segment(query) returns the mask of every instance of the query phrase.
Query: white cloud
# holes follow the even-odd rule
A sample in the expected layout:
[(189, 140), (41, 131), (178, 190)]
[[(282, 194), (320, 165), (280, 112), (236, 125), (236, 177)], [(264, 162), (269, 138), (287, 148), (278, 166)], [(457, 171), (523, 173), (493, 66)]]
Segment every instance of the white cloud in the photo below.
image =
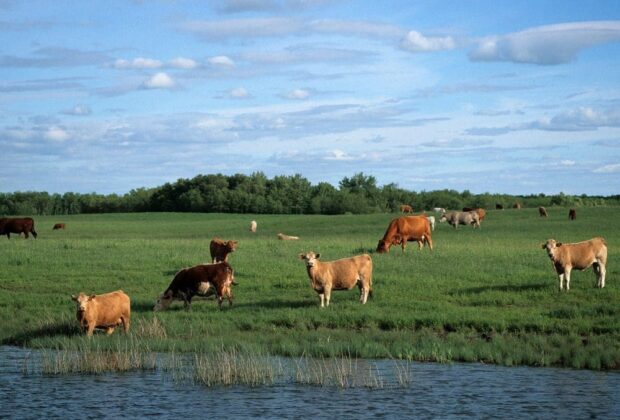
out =
[(526, 30), (505, 35), (488, 37), (480, 40), (477, 46), (468, 54), (473, 61), (507, 61), (547, 65), (566, 63), (574, 60), (580, 50), (604, 43), (620, 41), (620, 21), (590, 21), (549, 25), (531, 28)]
[(172, 67), (184, 69), (192, 69), (197, 67), (198, 66), (197, 62), (191, 59), (182, 57), (177, 57), (170, 61), (170, 64)]
[(456, 48), (456, 42), (451, 36), (441, 37), (427, 37), (416, 31), (412, 30), (406, 36), (401, 43), (402, 48), (414, 52), (424, 52), (444, 50), (448, 50)]
[(242, 99), (249, 98), (250, 96), (249, 92), (244, 88), (243, 87), (240, 87), (233, 89), (229, 92), (229, 96), (232, 98), (237, 99)]
[(347, 161), (354, 160), (354, 158), (343, 151), (338, 149), (334, 149), (334, 150), (329, 151), (327, 155), (323, 158), (326, 160)]
[(294, 90), (288, 93), (287, 98), (291, 99), (302, 100), (309, 98), (310, 94), (311, 93), (307, 90), (303, 89), (294, 89)]
[(620, 163), (616, 164), (608, 164), (594, 170), (593, 172), (598, 173), (620, 173)]
[(235, 67), (235, 64), (233, 60), (226, 56), (220, 55), (222, 56), (215, 56), (208, 59), (209, 64), (213, 66), (230, 68)]
[(560, 163), (564, 166), (573, 166), (577, 163), (573, 160), (562, 160)]
[(92, 112), (89, 106), (85, 105), (76, 105), (76, 106), (68, 110), (62, 112), (63, 114), (77, 116), (86, 116), (91, 114)]
[(69, 139), (69, 135), (65, 129), (55, 126), (52, 127), (48, 128), (44, 135), (45, 138), (49, 140), (60, 142), (64, 142), (65, 140)]
[(152, 76), (151, 78), (144, 82), (144, 87), (150, 89), (168, 89), (174, 87), (176, 84), (174, 80), (167, 74), (163, 72), (159, 72)]
[(130, 61), (123, 59), (117, 59), (114, 64), (114, 67), (118, 69), (150, 69), (159, 68), (163, 65), (161, 61), (153, 59), (145, 58), (135, 58), (134, 60)]

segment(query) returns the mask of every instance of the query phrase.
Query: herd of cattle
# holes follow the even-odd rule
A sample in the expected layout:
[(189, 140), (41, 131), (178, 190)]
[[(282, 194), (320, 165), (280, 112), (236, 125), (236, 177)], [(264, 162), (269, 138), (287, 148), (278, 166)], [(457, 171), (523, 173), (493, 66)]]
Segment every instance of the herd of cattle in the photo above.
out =
[[(220, 310), (225, 297), (231, 306), (233, 302), (232, 286), (237, 284), (234, 278), (234, 271), (228, 261), (228, 256), (237, 249), (238, 241), (213, 238), (210, 243), (211, 263), (184, 268), (177, 272), (167, 289), (158, 297), (153, 310), (160, 311), (169, 307), (174, 300), (182, 301), (186, 309), (190, 309), (192, 299), (196, 296), (207, 297), (215, 294)], [(360, 292), (359, 300), (363, 305), (372, 294), (372, 279), (373, 263), (370, 255), (364, 254), (327, 262), (319, 260), (320, 254), (311, 251), (298, 255), (305, 264), (311, 286), (318, 294), (321, 307), (329, 306), (332, 290), (349, 290), (357, 286)], [(542, 246), (546, 251), (558, 276), (561, 290), (569, 290), (571, 269), (584, 270), (592, 266), (597, 279), (597, 288), (605, 287), (607, 248), (604, 238), (597, 237), (586, 241), (575, 243), (562, 243), (550, 238)], [(77, 305), (76, 316), (81, 328), (91, 337), (95, 328), (104, 330), (111, 335), (116, 327), (122, 325), (126, 333), (130, 327), (130, 297), (121, 290), (112, 292), (98, 295), (71, 295)], [(388, 253), (391, 246), (400, 245), (403, 253), (407, 243), (415, 241), (421, 250), (425, 244), (433, 250), (432, 232), (435, 226), (435, 217), (423, 215), (399, 216), (390, 222), (376, 249), (377, 253)], [(435, 208), (440, 214), (439, 223), (446, 222), (457, 229), (459, 225), (471, 225), (479, 228), (486, 215), (483, 208), (465, 208), (461, 211), (446, 212), (444, 208)], [(0, 218), (0, 235), (6, 235), (9, 240), (11, 233), (37, 237), (32, 218), (6, 218)], [(279, 233), (277, 237), (283, 241), (300, 238)], [(413, 210), (410, 205), (401, 205), (401, 212), (411, 214)], [(539, 216), (548, 217), (545, 207), (539, 207)], [(574, 209), (569, 210), (569, 220), (576, 220), (576, 214)], [(257, 229), (256, 220), (250, 223), (250, 231), (255, 233)], [(56, 223), (53, 230), (65, 229), (65, 223)]]

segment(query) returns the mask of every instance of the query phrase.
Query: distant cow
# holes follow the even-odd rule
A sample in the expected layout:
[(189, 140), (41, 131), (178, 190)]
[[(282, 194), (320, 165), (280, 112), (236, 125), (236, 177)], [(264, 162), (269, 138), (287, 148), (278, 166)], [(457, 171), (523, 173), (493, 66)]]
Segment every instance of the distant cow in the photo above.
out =
[(60, 230), (60, 229), (64, 230), (65, 228), (65, 223), (57, 223), (53, 226), (53, 230)]
[(570, 209), (568, 214), (569, 220), (576, 220), (576, 209)]
[(434, 216), (427, 216), (427, 220), (428, 220), (432, 231), (434, 231), (435, 227), (435, 222), (436, 220)]
[(305, 262), (308, 275), (311, 281), (311, 286), (319, 295), (321, 307), (329, 306), (331, 293), (332, 290), (349, 290), (357, 285), (360, 291), (360, 303), (365, 304), (369, 295), (372, 296), (372, 258), (367, 254), (337, 260), (329, 262), (323, 262), (319, 261), (320, 255), (313, 252), (299, 254), (299, 258)]
[(219, 238), (213, 238), (210, 243), (210, 253), (213, 263), (224, 261), (228, 261), (228, 254), (235, 251), (239, 242), (235, 240), (224, 241)]
[(538, 208), (540, 218), (541, 217), (548, 217), (547, 211), (546, 208), (541, 206), (541, 207)]
[(569, 291), (571, 270), (575, 268), (583, 271), (593, 265), (594, 271), (597, 278), (597, 287), (602, 288), (605, 286), (605, 280), (607, 256), (607, 247), (604, 238), (600, 237), (596, 237), (587, 241), (575, 243), (564, 243), (557, 242), (553, 239), (549, 239), (546, 243), (542, 244), (542, 248), (546, 250), (559, 277), (560, 285), (559, 284), (560, 291), (564, 289), (563, 284), (565, 279), (565, 289)]
[(403, 213), (413, 213), (413, 209), (412, 206), (405, 204), (401, 205), (400, 206), (400, 211)]
[(446, 221), (456, 229), (458, 228), (458, 225), (473, 225), (473, 228), (480, 227), (480, 219), (478, 214), (476, 211), (464, 212), (452, 211), (442, 215), (439, 221), (441, 223), (446, 222)]
[(250, 231), (254, 233), (256, 232), (257, 228), (257, 222), (253, 220), (252, 220), (250, 224)]
[(471, 207), (463, 207), (462, 211), (465, 212), (467, 212), (475, 210), (475, 208)]
[(504, 208), (502, 204), (496, 204), (495, 208), (497, 209), (495, 210), (503, 210)]
[(407, 241), (417, 241), (420, 250), (426, 242), (431, 250), (433, 249), (430, 223), (426, 216), (402, 216), (391, 221), (383, 237), (378, 243), (376, 252), (381, 253), (389, 252), (390, 246), (400, 244), (404, 254)]
[(281, 233), (277, 233), (279, 234), (277, 236), (279, 240), (299, 240), (299, 237), (297, 236), (292, 236)]
[(35, 239), (38, 235), (34, 229), (34, 220), (28, 217), (26, 218), (0, 218), (0, 236), (5, 234), (9, 240), (10, 238), (10, 234), (13, 233), (19, 234), (23, 233), (26, 239), (29, 237), (29, 233), (33, 233), (32, 234)]
[(521, 204), (518, 202), (517, 202), (513, 204), (513, 209), (521, 209)]
[(130, 297), (121, 290), (116, 291), (99, 295), (85, 295), (83, 292), (76, 296), (72, 294), (71, 298), (77, 303), (76, 317), (82, 329), (85, 330), (88, 336), (92, 336), (95, 328), (105, 329), (108, 335), (112, 334), (116, 326), (122, 325), (125, 333), (128, 332), (130, 325)]
[(194, 296), (209, 296), (215, 292), (220, 310), (225, 296), (229, 302), (229, 307), (233, 302), (233, 298), (231, 287), (234, 282), (234, 272), (231, 266), (226, 262), (221, 262), (214, 264), (203, 264), (183, 269), (177, 272), (169, 286), (158, 298), (154, 307), (154, 311), (166, 310), (174, 300), (183, 300), (186, 311), (191, 308), (191, 301)]
[(434, 207), (433, 210), (438, 213), (445, 213), (445, 208), (439, 207)]

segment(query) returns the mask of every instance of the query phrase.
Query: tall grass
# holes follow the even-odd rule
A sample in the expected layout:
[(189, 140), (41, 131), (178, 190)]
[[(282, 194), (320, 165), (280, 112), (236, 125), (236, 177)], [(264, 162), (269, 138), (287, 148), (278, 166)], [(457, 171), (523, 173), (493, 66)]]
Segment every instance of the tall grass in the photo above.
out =
[[(372, 252), (394, 214), (324, 216), (191, 214), (165, 213), (35, 217), (38, 239), (0, 238), (0, 253), (3, 261), (0, 278), (1, 343), (71, 351), (83, 348), (84, 337), (75, 320), (75, 306), (69, 296), (78, 292), (99, 293), (123, 288), (132, 300), (132, 326), (127, 337), (118, 331), (109, 337), (97, 332), (91, 341), (103, 351), (115, 351), (119, 343), (131, 345), (132, 336), (153, 352), (215, 354), (223, 349), (237, 349), (240, 353), (315, 358), (391, 358), (439, 362), (478, 361), (508, 365), (559, 366), (594, 369), (618, 369), (620, 365), (620, 288), (619, 284), (620, 224), (616, 208), (580, 208), (578, 221), (568, 222), (567, 209), (551, 207), (548, 219), (539, 218), (536, 209), (489, 211), (480, 230), (439, 224), (433, 233), (434, 251), (409, 246), (403, 255), (398, 247), (383, 255)], [(156, 297), (165, 290), (179, 268), (209, 261), (209, 240), (216, 236), (239, 241), (238, 249), (229, 256), (238, 285), (234, 286), (235, 304), (220, 311), (213, 299), (197, 299), (189, 312), (175, 302), (167, 312), (152, 313)], [(311, 250), (321, 253), (326, 261), (369, 251), (372, 255), (374, 296), (363, 306), (357, 302), (357, 290), (333, 292), (330, 306), (321, 310), (298, 253)], [(606, 288), (596, 289), (593, 271), (573, 272), (570, 292), (559, 293), (557, 278), (540, 244), (550, 237), (572, 243), (600, 235), (606, 238), (609, 250)], [(301, 237), (299, 241), (278, 241), (278, 231)], [(66, 222), (66, 231), (51, 231), (54, 222)], [(249, 232), (249, 220), (258, 220), (258, 233)]]

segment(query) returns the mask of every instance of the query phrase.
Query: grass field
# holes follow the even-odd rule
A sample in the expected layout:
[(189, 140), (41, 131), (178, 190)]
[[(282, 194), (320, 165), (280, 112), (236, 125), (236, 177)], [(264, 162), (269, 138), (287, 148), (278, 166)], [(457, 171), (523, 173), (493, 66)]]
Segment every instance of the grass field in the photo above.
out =
[[(386, 255), (373, 252), (394, 214), (315, 216), (157, 213), (35, 217), (38, 240), (0, 237), (0, 292), (1, 342), (39, 348), (79, 349), (89, 345), (104, 349), (135, 345), (150, 351), (215, 352), (231, 347), (243, 352), (289, 356), (389, 358), (429, 361), (477, 361), (507, 365), (559, 366), (594, 369), (620, 369), (620, 292), (618, 263), (620, 259), (620, 220), (617, 207), (579, 208), (577, 221), (569, 222), (565, 208), (550, 208), (548, 219), (539, 218), (537, 209), (490, 211), (480, 230), (462, 226), (456, 231), (446, 224), (438, 224), (433, 234), (435, 249), (418, 251), (412, 242), (404, 255), (395, 247)], [(209, 261), (209, 240), (215, 236), (240, 241), (237, 251), (228, 258), (236, 271), (235, 304), (220, 311), (213, 299), (196, 299), (189, 312), (177, 301), (168, 311), (153, 313), (154, 302), (180, 268)], [(365, 306), (358, 303), (358, 290), (333, 292), (330, 307), (321, 310), (298, 253), (311, 250), (321, 253), (324, 262), (369, 251), (374, 262), (374, 295)], [(594, 236), (605, 236), (609, 250), (606, 288), (596, 290), (593, 270), (573, 272), (570, 292), (559, 292), (557, 276), (540, 244), (551, 237), (568, 243), (588, 239)], [(132, 299), (132, 327), (127, 337), (118, 330), (111, 338), (100, 332), (89, 341), (78, 329), (71, 293), (101, 293), (122, 288)], [(280, 232), (301, 237), (299, 241), (278, 241), (275, 236)], [(66, 222), (67, 230), (51, 231), (55, 222)], [(249, 233), (249, 221), (258, 220), (258, 233)]]

